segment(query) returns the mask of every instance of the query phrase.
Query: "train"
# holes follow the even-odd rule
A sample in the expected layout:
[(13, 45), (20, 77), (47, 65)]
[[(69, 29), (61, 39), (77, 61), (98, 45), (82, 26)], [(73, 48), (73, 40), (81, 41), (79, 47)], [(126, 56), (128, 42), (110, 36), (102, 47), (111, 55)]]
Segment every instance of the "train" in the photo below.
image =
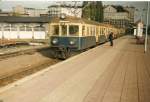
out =
[[(57, 18), (52, 18), (50, 22), (49, 23), (49, 30), (48, 32), (50, 36), (50, 40), (49, 43), (51, 48), (56, 49), (53, 51), (57, 54), (54, 54), (55, 56), (64, 58), (65, 59), (69, 57), (70, 53), (70, 51), (75, 50), (79, 51), (82, 50), (87, 49), (91, 47), (98, 45), (96, 44), (101, 44), (107, 42), (108, 40), (108, 36), (110, 32), (113, 32), (114, 38), (116, 38), (122, 36), (125, 32), (125, 30), (123, 29), (119, 29), (113, 26), (113, 25), (101, 23), (94, 21), (89, 20), (81, 18), (73, 17), (55, 17)], [(59, 55), (61, 56), (56, 56)], [(61, 54), (58, 54), (59, 53)]]

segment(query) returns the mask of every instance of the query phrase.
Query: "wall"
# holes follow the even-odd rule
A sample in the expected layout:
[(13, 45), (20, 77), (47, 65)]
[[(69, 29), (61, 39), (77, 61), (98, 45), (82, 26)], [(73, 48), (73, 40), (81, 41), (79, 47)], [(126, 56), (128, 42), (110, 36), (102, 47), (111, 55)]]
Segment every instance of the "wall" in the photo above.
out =
[[(21, 24), (17, 23), (19, 24), (12, 24), (14, 25), (5, 23), (4, 24), (0, 24), (0, 39), (46, 39), (47, 37), (47, 29), (44, 27), (45, 28), (41, 27), (36, 27), (35, 25), (39, 26), (37, 25), (39, 24), (31, 24), (33, 23), (29, 24), (23, 24), (25, 25)], [(20, 30), (22, 29), (21, 28), (20, 24), (21, 25), (25, 27), (21, 27), (25, 29)], [(27, 30), (27, 27), (31, 29), (29, 30)], [(45, 24), (44, 26), (46, 26)], [(16, 29), (13, 29), (14, 28)]]

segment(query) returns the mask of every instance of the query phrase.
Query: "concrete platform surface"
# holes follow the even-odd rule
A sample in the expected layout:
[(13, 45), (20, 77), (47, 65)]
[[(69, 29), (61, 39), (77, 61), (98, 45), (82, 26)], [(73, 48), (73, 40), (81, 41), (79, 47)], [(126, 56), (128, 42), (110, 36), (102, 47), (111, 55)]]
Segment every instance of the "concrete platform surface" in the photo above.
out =
[(144, 45), (138, 45), (135, 43), (136, 41), (132, 36), (126, 36), (115, 40), (113, 47), (110, 47), (108, 43), (89, 50), (81, 54), (64, 61), (35, 74), (27, 77), (12, 84), (7, 86), (0, 89), (0, 99), (3, 102), (150, 102), (150, 53), (144, 53)]

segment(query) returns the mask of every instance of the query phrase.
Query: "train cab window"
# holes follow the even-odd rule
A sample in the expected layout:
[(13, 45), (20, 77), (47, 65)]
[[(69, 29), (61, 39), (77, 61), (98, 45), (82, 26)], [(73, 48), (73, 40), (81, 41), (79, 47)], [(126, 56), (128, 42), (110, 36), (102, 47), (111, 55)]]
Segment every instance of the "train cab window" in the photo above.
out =
[(52, 28), (52, 35), (59, 35), (59, 25), (53, 25)]
[(62, 33), (60, 34), (64, 35), (67, 35), (67, 26), (65, 25), (60, 26), (62, 27)]
[(79, 26), (75, 25), (70, 25), (69, 28), (69, 34), (72, 35), (79, 35)]

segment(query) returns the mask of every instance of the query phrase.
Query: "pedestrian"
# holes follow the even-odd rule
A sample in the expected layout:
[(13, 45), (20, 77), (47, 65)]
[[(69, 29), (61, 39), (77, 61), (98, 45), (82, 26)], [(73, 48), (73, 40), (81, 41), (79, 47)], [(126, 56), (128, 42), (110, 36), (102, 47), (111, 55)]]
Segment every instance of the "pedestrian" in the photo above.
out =
[(110, 46), (113, 46), (113, 33), (112, 31), (109, 35), (109, 37), (108, 37), (110, 42)]

